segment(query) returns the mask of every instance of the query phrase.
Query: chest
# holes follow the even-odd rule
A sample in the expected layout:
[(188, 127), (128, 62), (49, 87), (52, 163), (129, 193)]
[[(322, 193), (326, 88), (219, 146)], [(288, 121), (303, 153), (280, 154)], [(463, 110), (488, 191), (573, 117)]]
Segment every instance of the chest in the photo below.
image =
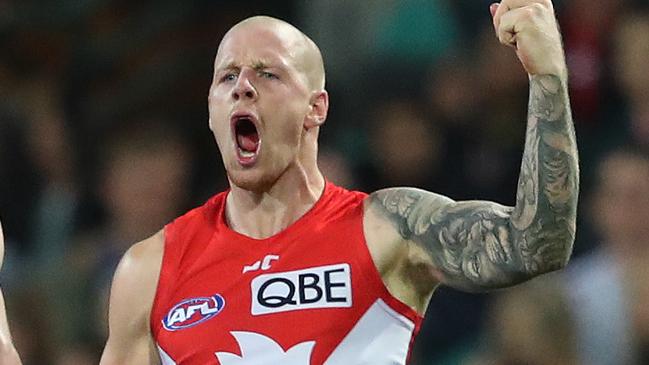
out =
[[(231, 354), (276, 354), (279, 358), (302, 351), (310, 358), (316, 364), (323, 363), (325, 358), (357, 323), (370, 306), (383, 294), (380, 284), (374, 281), (378, 275), (361, 237), (335, 230), (327, 232), (314, 233), (307, 238), (298, 236), (250, 245), (214, 235), (201, 249), (181, 254), (175, 269), (162, 276), (152, 316), (152, 330), (159, 346), (179, 363), (195, 364), (226, 363)], [(283, 359), (273, 363), (286, 363)]]

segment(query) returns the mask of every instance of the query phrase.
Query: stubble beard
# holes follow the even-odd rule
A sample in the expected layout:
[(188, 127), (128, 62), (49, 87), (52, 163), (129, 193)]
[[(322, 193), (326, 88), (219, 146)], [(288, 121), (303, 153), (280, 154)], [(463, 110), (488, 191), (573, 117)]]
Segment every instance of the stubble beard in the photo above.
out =
[(247, 169), (236, 169), (236, 171), (227, 171), (228, 179), (232, 188), (235, 186), (238, 188), (255, 193), (261, 193), (269, 191), (276, 181), (277, 181), (278, 177), (271, 173), (263, 171), (258, 167)]

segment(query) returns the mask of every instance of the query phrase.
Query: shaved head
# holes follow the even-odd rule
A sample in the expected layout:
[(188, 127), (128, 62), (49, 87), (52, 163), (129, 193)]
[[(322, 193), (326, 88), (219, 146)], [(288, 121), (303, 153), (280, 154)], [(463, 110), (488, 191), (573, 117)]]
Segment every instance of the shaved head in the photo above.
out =
[(222, 39), (214, 63), (214, 74), (208, 98), (209, 123), (221, 152), (231, 185), (241, 187), (249, 191), (264, 191), (286, 174), (303, 174), (305, 169), (316, 179), (319, 174), (317, 166), (317, 141), (319, 130), (326, 120), (329, 102), (328, 94), (325, 88), (325, 76), (322, 56), (316, 44), (296, 27), (284, 21), (265, 16), (256, 16), (244, 20), (233, 26)]
[(321, 53), (314, 41), (294, 26), (289, 23), (279, 19), (267, 16), (256, 16), (245, 19), (233, 26), (226, 34), (220, 44), (216, 59), (218, 60), (224, 45), (240, 32), (255, 32), (271, 34), (279, 40), (287, 52), (295, 68), (303, 74), (308, 85), (313, 90), (323, 90), (325, 86), (325, 74), (323, 60)]

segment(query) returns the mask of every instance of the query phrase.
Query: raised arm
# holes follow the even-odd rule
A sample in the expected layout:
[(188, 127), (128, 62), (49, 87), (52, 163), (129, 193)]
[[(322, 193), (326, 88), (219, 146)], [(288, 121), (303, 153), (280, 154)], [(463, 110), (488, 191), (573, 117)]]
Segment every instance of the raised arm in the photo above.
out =
[(400, 245), (417, 247), (409, 260), (428, 263), (431, 281), (440, 282), (468, 291), (480, 291), (514, 285), (537, 275), (562, 268), (568, 262), (574, 240), (579, 179), (577, 149), (567, 90), (567, 75), (561, 41), (551, 2), (543, 0), (504, 0), (498, 8), (491, 6), (495, 26), (502, 42), (513, 46), (530, 76), (530, 89), (526, 139), (515, 207), (507, 207), (492, 202), (476, 201), (456, 202), (443, 196), (412, 188), (396, 188), (377, 191), (370, 196), (369, 213), (388, 221), (398, 230)]
[[(1, 289), (0, 292), (0, 364), (13, 365), (17, 365), (21, 364), (19, 356), (13, 344), (10, 333), (5, 308), (4, 298)], [(1, 222), (0, 225), (0, 269), (2, 266), (4, 255), (4, 239)]]
[(101, 365), (144, 364), (159, 364), (158, 352), (151, 335), (149, 327), (149, 317), (155, 294), (162, 257), (163, 245), (163, 233), (159, 233), (154, 236), (131, 247), (123, 257), (116, 271), (111, 289), (109, 308), (109, 337), (100, 362)]

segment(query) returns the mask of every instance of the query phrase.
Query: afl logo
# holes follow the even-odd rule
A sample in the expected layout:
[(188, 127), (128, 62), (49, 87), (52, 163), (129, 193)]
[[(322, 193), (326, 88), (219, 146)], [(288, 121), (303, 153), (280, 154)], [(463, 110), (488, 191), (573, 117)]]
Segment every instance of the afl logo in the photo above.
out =
[(175, 331), (184, 329), (195, 326), (208, 320), (219, 314), (223, 310), (225, 303), (224, 298), (218, 293), (211, 297), (204, 297), (192, 298), (184, 300), (173, 307), (162, 321), (164, 328), (169, 331)]

